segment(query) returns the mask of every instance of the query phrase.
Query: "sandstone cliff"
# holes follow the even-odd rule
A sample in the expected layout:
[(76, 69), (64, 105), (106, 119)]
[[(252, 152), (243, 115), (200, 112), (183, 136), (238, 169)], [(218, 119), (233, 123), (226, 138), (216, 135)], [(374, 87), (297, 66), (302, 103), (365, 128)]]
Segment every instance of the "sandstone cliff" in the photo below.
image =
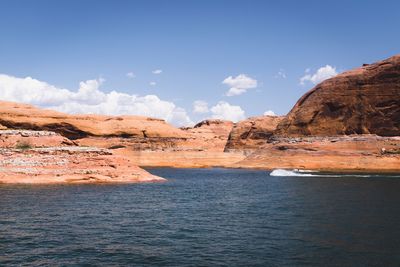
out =
[(326, 136), (356, 134), (376, 134), (382, 136), (400, 136), (400, 54), (388, 59), (372, 64), (365, 64), (361, 67), (338, 75), (319, 84), (301, 98), (283, 121), (278, 126), (276, 134), (284, 136), (305, 136), (309, 135)]
[(284, 117), (280, 116), (262, 116), (258, 117), (252, 117), (242, 121), (236, 123), (230, 133), (229, 138), (225, 147), (225, 151), (242, 150), (252, 150), (260, 148), (260, 146), (264, 145), (267, 141), (273, 134), (276, 129), (277, 125), (282, 121)]

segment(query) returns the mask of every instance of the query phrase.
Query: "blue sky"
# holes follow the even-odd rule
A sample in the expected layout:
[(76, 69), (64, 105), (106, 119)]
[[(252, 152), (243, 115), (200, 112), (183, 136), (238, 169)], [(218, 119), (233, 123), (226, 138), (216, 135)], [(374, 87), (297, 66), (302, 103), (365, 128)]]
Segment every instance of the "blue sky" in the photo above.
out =
[[(386, 58), (399, 53), (400, 43), (400, 1), (394, 1), (245, 1), (201, 0), (94, 1), (35, 1), (1, 0), (0, 5), (0, 73), (20, 79), (30, 77), (46, 84), (35, 84), (30, 94), (53, 92), (48, 86), (76, 91), (81, 87), (79, 82), (97, 79), (98, 84), (89, 83), (106, 94), (114, 90), (123, 94), (140, 96), (153, 95), (173, 105), (195, 122), (204, 118), (239, 111), (235, 109), (220, 111), (227, 102), (231, 106), (239, 106), (246, 117), (263, 114), (267, 109), (279, 114), (286, 114), (300, 96), (314, 86), (312, 76), (320, 68), (328, 65), (338, 72)], [(21, 96), (21, 86), (31, 86), (26, 81), (9, 79), (4, 82), (0, 81), (0, 99), (15, 100), (51, 107), (61, 107), (61, 103), (53, 104), (39, 96), (34, 100)], [(226, 96), (227, 91), (234, 85), (222, 82), (230, 76), (234, 80), (241, 73), (258, 84), (238, 95)], [(208, 103), (208, 113), (193, 113), (193, 103), (196, 99)], [(142, 113), (139, 106), (134, 109), (115, 110), (103, 113)], [(75, 104), (70, 107), (57, 108), (63, 111), (82, 112), (87, 106), (74, 110)], [(155, 115), (172, 110), (164, 107), (150, 114)], [(306, 75), (307, 68), (309, 76), (302, 85), (299, 80)], [(77, 99), (76, 95), (69, 94), (68, 103)], [(162, 70), (161, 74), (154, 74), (153, 70)], [(126, 73), (133, 73), (134, 77), (128, 77)], [(89, 113), (102, 109), (89, 109)], [(15, 91), (12, 96), (7, 90)]]

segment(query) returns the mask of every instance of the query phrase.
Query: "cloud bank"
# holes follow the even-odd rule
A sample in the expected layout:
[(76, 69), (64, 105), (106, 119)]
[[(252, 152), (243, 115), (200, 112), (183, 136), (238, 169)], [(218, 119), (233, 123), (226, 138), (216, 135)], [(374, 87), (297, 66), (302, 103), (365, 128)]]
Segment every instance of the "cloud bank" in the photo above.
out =
[(231, 105), (228, 103), (224, 101), (219, 101), (215, 106), (211, 107), (210, 112), (211, 110), (212, 116), (210, 116), (214, 119), (230, 120), (231, 121), (236, 122), (245, 119), (245, 113), (243, 109), (239, 106)]
[(193, 113), (202, 114), (207, 113), (209, 112), (208, 103), (204, 101), (201, 100), (197, 100), (193, 102)]
[(2, 100), (26, 103), (63, 112), (75, 114), (85, 114), (91, 113), (113, 115), (140, 115), (159, 118), (163, 119), (177, 126), (185, 126), (194, 124), (189, 117), (184, 109), (178, 107), (173, 103), (168, 101), (162, 100), (156, 95), (137, 96), (115, 91), (107, 93), (99, 89), (104, 81), (103, 79), (89, 80), (80, 83), (77, 91), (57, 87), (30, 77), (21, 78), (0, 74), (0, 99)]
[(226, 96), (233, 96), (240, 95), (247, 92), (249, 89), (256, 88), (257, 86), (257, 80), (254, 79), (244, 74), (239, 74), (238, 76), (234, 77), (230, 76), (225, 79), (224, 79), (222, 83), (227, 85), (231, 88), (226, 92)]
[(320, 68), (313, 74), (309, 74), (309, 69), (306, 70), (306, 74), (300, 79), (300, 84), (303, 85), (307, 82), (310, 82), (314, 84), (317, 84), (327, 79), (335, 76), (338, 74), (335, 67), (329, 66), (331, 65), (327, 65), (325, 66)]

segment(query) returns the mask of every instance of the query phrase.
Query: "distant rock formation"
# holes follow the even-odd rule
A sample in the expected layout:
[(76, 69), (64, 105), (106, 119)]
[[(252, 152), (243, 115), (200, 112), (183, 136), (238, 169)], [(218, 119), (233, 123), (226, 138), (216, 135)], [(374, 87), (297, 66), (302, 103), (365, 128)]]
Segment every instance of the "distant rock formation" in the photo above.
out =
[(387, 59), (373, 64), (365, 64), (361, 67), (338, 75), (319, 84), (303, 96), (296, 104), (285, 119), (278, 125), (276, 135), (285, 136), (325, 136), (359, 134), (376, 134), (382, 136), (400, 136), (400, 54)]
[(347, 135), (331, 137), (327, 136), (283, 137), (271, 137), (268, 144), (255, 151), (243, 160), (233, 164), (233, 167), (248, 168), (273, 169), (298, 169), (328, 171), (370, 172), (400, 172), (400, 137), (384, 137), (373, 135)]
[(252, 117), (245, 120), (239, 122), (235, 124), (229, 136), (229, 138), (225, 147), (225, 151), (238, 150), (249, 150), (258, 149), (262, 145), (263, 145), (267, 142), (268, 138), (272, 136), (277, 126), (285, 117), (279, 116), (260, 116), (258, 117)]
[(120, 137), (124, 138), (133, 137), (138, 137), (181, 138), (185, 138), (186, 134), (181, 130), (174, 127), (168, 124), (163, 120), (139, 116), (114, 116), (92, 115), (71, 115), (51, 110), (41, 109), (30, 105), (11, 102), (0, 101), (0, 125), (10, 129), (43, 130), (56, 132), (72, 140), (80, 139), (88, 137)]
[(190, 134), (191, 138), (187, 140), (189, 144), (184, 145), (188, 148), (191, 147), (196, 148), (200, 150), (205, 151), (223, 152), (228, 139), (229, 135), (232, 130), (234, 124), (230, 121), (215, 119), (209, 119), (200, 122), (193, 127), (186, 128), (184, 131)]

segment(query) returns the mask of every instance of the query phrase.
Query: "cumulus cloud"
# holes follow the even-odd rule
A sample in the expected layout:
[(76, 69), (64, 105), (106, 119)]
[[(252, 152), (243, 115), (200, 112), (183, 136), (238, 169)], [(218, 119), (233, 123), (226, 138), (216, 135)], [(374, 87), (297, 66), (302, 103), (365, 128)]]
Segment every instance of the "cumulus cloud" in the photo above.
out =
[(164, 119), (169, 122), (177, 126), (184, 126), (193, 124), (189, 117), (184, 109), (178, 107), (172, 102), (162, 100), (156, 95), (137, 96), (115, 91), (107, 93), (99, 89), (104, 81), (103, 79), (89, 80), (80, 83), (77, 91), (57, 87), (30, 77), (23, 78), (19, 78), (3, 74), (0, 74), (0, 99), (2, 100), (26, 103), (63, 112), (76, 114), (79, 113), (89, 113), (115, 115), (140, 115)]
[(153, 81), (148, 84), (151, 86), (155, 86), (156, 84), (157, 83)]
[(204, 101), (200, 100), (197, 100), (193, 102), (193, 112), (195, 113), (202, 114), (207, 113), (209, 112), (208, 103)]
[(215, 106), (211, 107), (210, 111), (211, 111), (212, 115), (211, 117), (215, 119), (219, 119), (228, 120), (235, 122), (242, 120), (245, 118), (245, 113), (240, 106), (231, 105), (228, 103), (224, 101), (219, 101)]
[(155, 74), (161, 74), (162, 72), (162, 70), (160, 69), (155, 69), (157, 70), (153, 70), (152, 73)]
[(277, 116), (274, 111), (270, 110), (267, 111), (263, 113), (265, 114), (263, 115), (268, 116)]
[(136, 76), (133, 72), (129, 72), (125, 75), (129, 78), (135, 78)]
[(234, 96), (239, 95), (244, 93), (248, 90), (252, 88), (256, 88), (257, 86), (257, 80), (254, 79), (244, 74), (239, 74), (238, 76), (234, 77), (230, 76), (225, 79), (224, 79), (222, 83), (227, 85), (231, 88), (226, 92), (226, 96)]
[(309, 74), (310, 69), (306, 69), (306, 73), (300, 80), (300, 84), (303, 85), (307, 82), (310, 82), (314, 84), (317, 84), (327, 79), (335, 76), (338, 74), (335, 67), (329, 66), (331, 65), (327, 65), (325, 66), (320, 68), (313, 74)]

